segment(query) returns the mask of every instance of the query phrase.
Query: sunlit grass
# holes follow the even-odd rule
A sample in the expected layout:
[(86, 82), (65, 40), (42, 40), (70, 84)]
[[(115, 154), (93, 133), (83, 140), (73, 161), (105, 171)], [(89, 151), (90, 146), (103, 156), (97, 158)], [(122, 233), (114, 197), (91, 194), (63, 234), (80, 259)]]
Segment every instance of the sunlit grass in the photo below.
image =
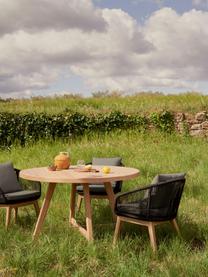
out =
[[(5, 211), (1, 209), (0, 216), (1, 220), (0, 233), (0, 274), (14, 274), (10, 276), (160, 276), (206, 276), (208, 269), (207, 249), (208, 231), (208, 197), (207, 174), (208, 170), (207, 139), (201, 139), (186, 138), (176, 135), (163, 135), (159, 133), (152, 133), (140, 134), (130, 131), (107, 134), (87, 136), (73, 141), (61, 141), (51, 142), (41, 141), (34, 145), (29, 145), (24, 148), (15, 146), (9, 150), (0, 150), (0, 162), (11, 160), (17, 168), (26, 168), (40, 166), (46, 166), (52, 162), (55, 155), (60, 151), (69, 151), (73, 164), (79, 159), (90, 161), (93, 156), (101, 157), (108, 156), (122, 156), (125, 165), (139, 168), (141, 173), (137, 179), (123, 183), (123, 192), (150, 183), (155, 174), (173, 172), (187, 172), (187, 180), (183, 197), (181, 203), (178, 220), (183, 236), (182, 240), (174, 233), (168, 224), (157, 228), (157, 235), (159, 246), (158, 255), (153, 255), (149, 245), (148, 233), (144, 228), (129, 224), (125, 224), (116, 248), (112, 249), (112, 240), (114, 229), (110, 208), (105, 200), (93, 201), (93, 218), (95, 239), (94, 243), (88, 243), (77, 231), (68, 226), (68, 218), (70, 185), (59, 185), (56, 189), (42, 233), (37, 241), (33, 242), (31, 237), (36, 219), (34, 210), (28, 207), (20, 209), (18, 225), (12, 224), (7, 232), (4, 227), (5, 217)], [(45, 192), (46, 184), (42, 184), (43, 190), (42, 200)], [(84, 219), (82, 210), (80, 216), (80, 220)]]
[(108, 112), (114, 110), (118, 110), (129, 113), (136, 113), (136, 112), (144, 114), (162, 110), (169, 110), (173, 111), (194, 113), (203, 110), (207, 110), (208, 106), (208, 96), (195, 93), (186, 93), (178, 95), (165, 95), (157, 93), (142, 93), (131, 96), (127, 96), (121, 97), (115, 96), (99, 98), (91, 97), (87, 98), (75, 97), (67, 97), (39, 98), (14, 100), (10, 102), (0, 102), (0, 111), (19, 112), (29, 112), (33, 111), (38, 112), (56, 113), (63, 112), (65, 109), (86, 113)]

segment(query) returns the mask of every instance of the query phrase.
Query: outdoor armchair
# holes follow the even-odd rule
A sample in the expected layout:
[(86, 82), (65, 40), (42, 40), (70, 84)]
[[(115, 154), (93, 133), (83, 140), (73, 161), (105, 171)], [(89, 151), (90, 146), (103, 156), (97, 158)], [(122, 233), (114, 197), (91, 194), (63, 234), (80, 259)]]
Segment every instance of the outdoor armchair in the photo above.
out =
[[(111, 158), (93, 158), (91, 163), (88, 164), (97, 165), (118, 166), (124, 166), (122, 163), (122, 158), (118, 157), (115, 157)], [(90, 192), (91, 199), (92, 198), (108, 198), (105, 188), (104, 184), (92, 184), (89, 186)], [(83, 197), (83, 187), (84, 186), (81, 185), (77, 186), (76, 190), (78, 194), (77, 206), (78, 210), (80, 209)], [(117, 182), (113, 182), (112, 185), (113, 191), (115, 194), (121, 191), (122, 185), (122, 181), (115, 181)]]
[(8, 228), (10, 222), (12, 209), (14, 209), (15, 215), (15, 223), (17, 219), (18, 207), (29, 205), (33, 204), (38, 217), (39, 212), (39, 208), (37, 200), (41, 197), (41, 185), (39, 182), (31, 181), (27, 181), (19, 178), (19, 174), (20, 170), (14, 168), (11, 162), (6, 163), (0, 164), (0, 208), (6, 208), (6, 228)]
[(149, 186), (121, 194), (116, 197), (115, 206), (115, 211), (117, 218), (116, 227), (114, 237), (114, 245), (116, 241), (120, 230), (122, 220), (128, 222), (146, 226), (149, 232), (150, 240), (151, 245), (154, 251), (157, 249), (156, 237), (155, 230), (155, 226), (164, 222), (169, 221), (177, 232), (179, 233), (179, 229), (177, 223), (176, 218), (185, 182), (185, 174), (182, 173), (178, 174), (164, 174), (158, 175), (154, 178), (153, 183)]

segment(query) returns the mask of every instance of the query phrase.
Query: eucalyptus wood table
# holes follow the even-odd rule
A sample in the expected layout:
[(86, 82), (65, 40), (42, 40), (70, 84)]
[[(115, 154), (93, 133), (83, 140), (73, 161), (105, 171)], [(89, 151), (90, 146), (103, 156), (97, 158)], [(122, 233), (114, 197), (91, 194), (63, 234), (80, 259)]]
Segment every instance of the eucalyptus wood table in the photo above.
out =
[[(134, 168), (123, 167), (115, 166), (109, 166), (112, 171), (108, 174), (102, 173), (102, 166), (93, 166), (98, 172), (78, 172), (76, 166), (70, 166), (70, 168), (66, 170), (56, 171), (49, 171), (47, 167), (34, 168), (21, 170), (20, 173), (20, 177), (24, 179), (43, 182), (48, 183), (47, 191), (38, 218), (33, 235), (33, 238), (36, 238), (40, 232), (46, 216), (56, 185), (66, 184), (70, 183), (72, 187), (71, 191), (70, 202), (70, 210), (69, 221), (72, 226), (77, 227), (82, 234), (89, 240), (93, 240), (92, 215), (91, 206), (91, 202), (89, 188), (90, 183), (104, 184), (113, 214), (114, 214), (114, 204), (115, 198), (112, 187), (111, 182), (118, 181), (127, 180), (135, 178), (139, 175), (139, 170)], [(79, 225), (76, 221), (75, 217), (76, 195), (76, 187), (79, 183), (83, 185), (85, 207), (86, 221), (86, 229)]]

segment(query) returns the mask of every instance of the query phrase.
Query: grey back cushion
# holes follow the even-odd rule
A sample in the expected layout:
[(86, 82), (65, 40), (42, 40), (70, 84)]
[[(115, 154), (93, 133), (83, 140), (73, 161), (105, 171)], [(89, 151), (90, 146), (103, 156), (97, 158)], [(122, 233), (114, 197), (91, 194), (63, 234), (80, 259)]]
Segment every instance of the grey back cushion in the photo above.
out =
[(151, 183), (152, 185), (162, 182), (170, 181), (174, 179), (178, 179), (185, 178), (186, 173), (174, 173), (172, 174), (159, 174), (154, 177)]
[[(159, 174), (154, 177), (151, 183), (151, 185), (155, 185), (161, 182), (171, 181), (171, 180), (175, 179), (179, 178), (177, 179), (185, 178), (186, 173), (174, 173), (170, 174)], [(149, 196), (149, 192), (151, 191), (147, 190), (145, 193), (144, 198), (150, 197)], [(152, 193), (155, 194), (157, 193), (157, 189), (156, 187), (152, 189)]]
[(92, 160), (92, 164), (95, 165), (103, 165), (116, 166), (120, 166), (122, 165), (121, 160), (122, 162), (122, 158), (120, 157), (114, 157), (112, 158), (93, 158)]
[(22, 189), (18, 181), (17, 176), (13, 167), (13, 164), (10, 162), (6, 163), (0, 164), (0, 188), (4, 193), (15, 192), (13, 191), (18, 191), (22, 190)]

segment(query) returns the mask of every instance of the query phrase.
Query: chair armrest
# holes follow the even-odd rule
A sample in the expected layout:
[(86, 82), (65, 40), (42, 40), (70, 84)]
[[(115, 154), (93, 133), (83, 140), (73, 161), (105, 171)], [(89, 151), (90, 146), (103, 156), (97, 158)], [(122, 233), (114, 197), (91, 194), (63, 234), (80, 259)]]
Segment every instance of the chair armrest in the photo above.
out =
[(0, 186), (0, 195), (2, 195), (2, 196), (5, 201), (5, 203), (7, 199), (2, 189), (1, 188)]
[(116, 197), (115, 202), (115, 207), (119, 204), (129, 204), (137, 202), (141, 200), (146, 199), (148, 200), (149, 190), (153, 189), (152, 188), (152, 185), (148, 186), (146, 186), (141, 188), (132, 190), (128, 192), (121, 193)]
[[(160, 182), (159, 182), (153, 185), (150, 185), (140, 188), (119, 194), (116, 198), (115, 201), (116, 205), (118, 203), (130, 203), (133, 201), (137, 201), (143, 199), (149, 199), (149, 201), (151, 201), (149, 195), (154, 196), (159, 188), (163, 187), (164, 186), (168, 183), (170, 183), (176, 181), (181, 181), (178, 179), (174, 179), (170, 181)], [(185, 179), (183, 178), (180, 180), (183, 181), (185, 184)]]
[(121, 193), (119, 193), (116, 197), (116, 199), (124, 196), (133, 194), (137, 192), (147, 191), (153, 187), (154, 186), (156, 185), (147, 185), (149, 186), (145, 186), (141, 188), (139, 188), (129, 191)]

